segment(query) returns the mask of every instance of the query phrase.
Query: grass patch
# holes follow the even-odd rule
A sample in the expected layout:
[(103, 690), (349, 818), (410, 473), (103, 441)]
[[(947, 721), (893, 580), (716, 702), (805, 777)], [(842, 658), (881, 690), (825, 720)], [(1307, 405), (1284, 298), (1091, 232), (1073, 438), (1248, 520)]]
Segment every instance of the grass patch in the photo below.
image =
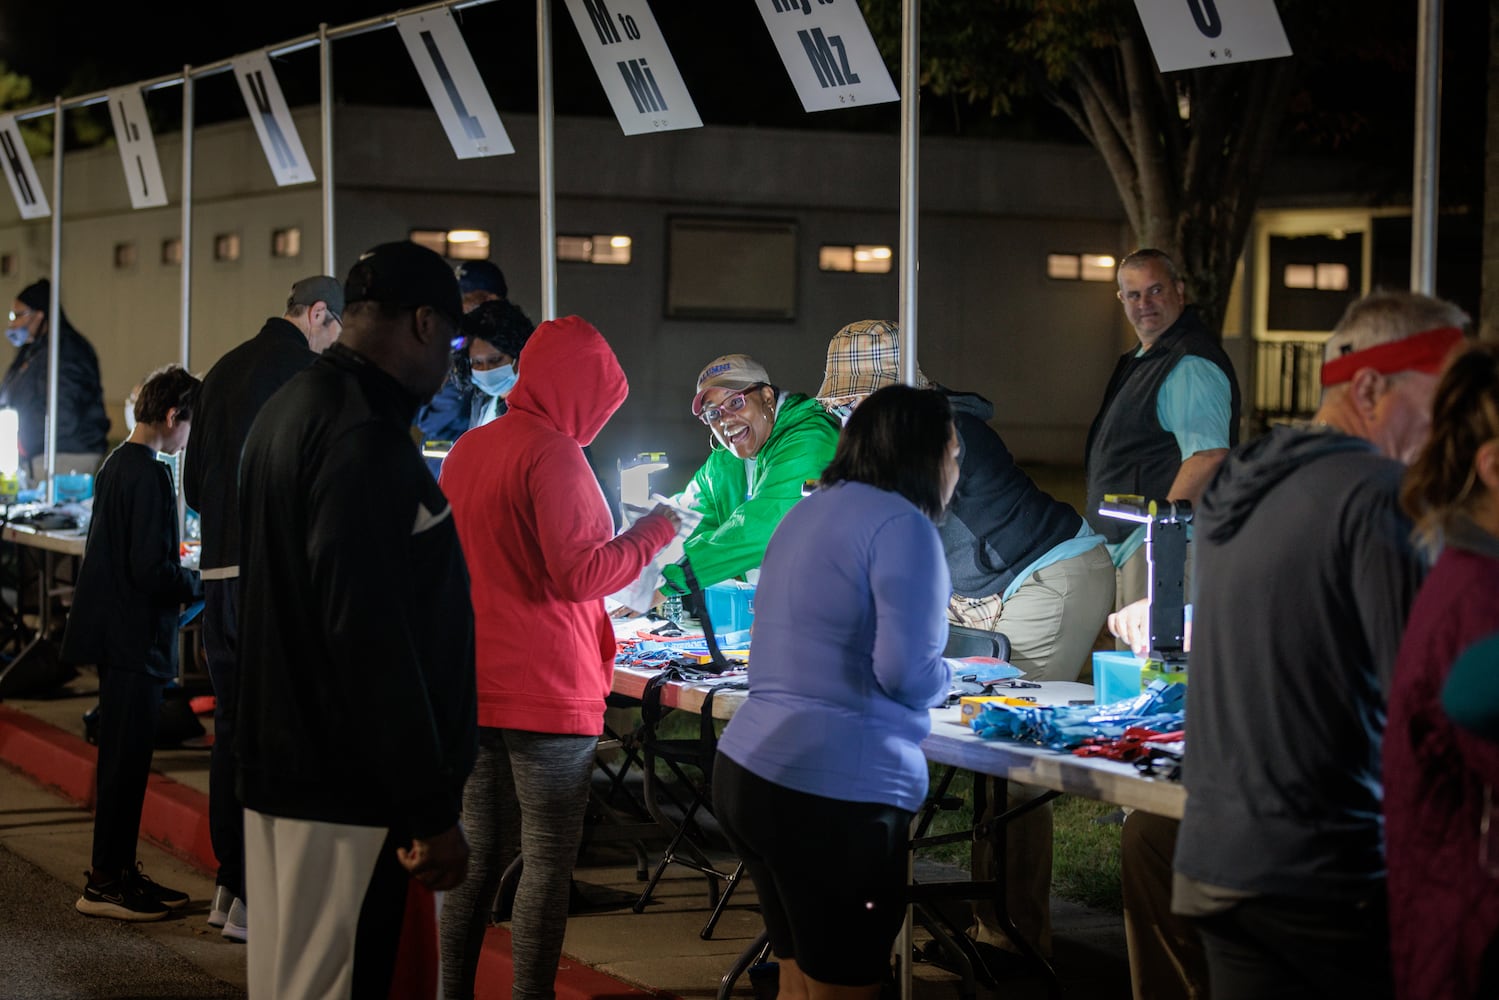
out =
[[(1087, 907), (1122, 914), (1120, 875), (1120, 825), (1110, 821), (1119, 811), (1115, 805), (1064, 794), (1053, 802), (1053, 893)], [(931, 836), (972, 829), (972, 796), (974, 773), (960, 769), (956, 771), (945, 795), (961, 801), (957, 808), (936, 813), (927, 834)], [(968, 872), (971, 864), (971, 843), (967, 840), (921, 849), (921, 859), (949, 864)], [(659, 731), (662, 738), (692, 738), (698, 734), (699, 717), (689, 712), (671, 712), (663, 719)], [(931, 791), (936, 791), (946, 766), (929, 765)]]

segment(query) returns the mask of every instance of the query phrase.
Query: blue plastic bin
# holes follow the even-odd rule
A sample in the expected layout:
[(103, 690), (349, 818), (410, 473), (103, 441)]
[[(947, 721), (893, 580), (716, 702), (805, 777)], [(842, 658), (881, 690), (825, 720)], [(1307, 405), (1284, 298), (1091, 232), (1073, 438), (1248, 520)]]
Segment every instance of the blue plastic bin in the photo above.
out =
[(711, 620), (716, 635), (720, 635), (750, 629), (754, 614), (753, 600), (756, 589), (754, 585), (738, 581), (727, 581), (704, 588), (704, 596), (707, 613)]
[(1092, 654), (1093, 676), (1096, 704), (1104, 705), (1135, 698), (1141, 693), (1141, 669), (1145, 662), (1128, 651), (1099, 651)]

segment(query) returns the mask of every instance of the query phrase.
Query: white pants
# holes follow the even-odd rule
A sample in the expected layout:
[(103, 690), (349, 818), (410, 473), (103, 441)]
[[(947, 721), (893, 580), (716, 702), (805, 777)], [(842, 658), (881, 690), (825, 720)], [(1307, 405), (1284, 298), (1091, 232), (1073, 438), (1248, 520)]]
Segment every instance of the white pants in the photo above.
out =
[[(245, 815), (246, 898), (249, 919), (247, 949), (248, 994), (251, 1000), (347, 1000), (354, 994), (356, 946), (361, 915), (369, 905), (384, 905), (367, 897), (390, 831), (382, 828), (292, 819), (267, 815), (247, 809)], [(388, 961), (396, 942), (365, 942), (364, 957), (383, 953)], [(436, 954), (435, 913), (427, 930), (434, 936), (427, 953)], [(432, 975), (418, 977), (431, 983), (434, 998), (439, 980), (433, 968)], [(405, 909), (404, 899), (392, 904)], [(414, 891), (426, 892), (413, 882)]]

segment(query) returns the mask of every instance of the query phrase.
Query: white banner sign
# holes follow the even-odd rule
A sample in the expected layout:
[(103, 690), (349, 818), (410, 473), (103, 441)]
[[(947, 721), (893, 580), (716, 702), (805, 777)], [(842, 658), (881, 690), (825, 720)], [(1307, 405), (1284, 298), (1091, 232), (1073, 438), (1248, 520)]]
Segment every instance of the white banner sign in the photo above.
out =
[(567, 0), (567, 7), (625, 135), (660, 131), (701, 127), (702, 122), (648, 3), (644, 0)]
[(470, 158), (511, 154), (514, 150), (470, 52), (448, 8), (398, 17), (396, 25), (457, 157)]
[(899, 101), (900, 97), (855, 0), (755, 0), (804, 107), (807, 112)]
[(118, 148), (132, 205), (135, 209), (164, 206), (169, 202), (143, 98), (138, 88), (128, 87), (111, 91), (107, 97)]
[(22, 219), (44, 218), (50, 214), (48, 203), (29, 153), (24, 143), (15, 116), (0, 114), (0, 162), (4, 165), (5, 174)]
[(1290, 56), (1292, 52), (1273, 0), (1134, 0), (1160, 71), (1164, 73), (1179, 70)]
[(250, 116), (277, 184), (283, 186), (314, 181), (315, 176), (267, 54), (262, 51), (234, 58), (232, 65)]

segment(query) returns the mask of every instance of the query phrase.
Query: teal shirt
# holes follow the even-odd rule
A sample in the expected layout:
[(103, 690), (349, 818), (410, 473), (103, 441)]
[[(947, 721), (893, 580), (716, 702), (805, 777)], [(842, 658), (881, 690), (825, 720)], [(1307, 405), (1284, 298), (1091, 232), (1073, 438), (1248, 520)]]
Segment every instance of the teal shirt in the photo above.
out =
[[(1213, 362), (1203, 357), (1190, 355), (1182, 358), (1164, 380), (1157, 396), (1157, 417), (1162, 427), (1175, 436), (1183, 461), (1198, 452), (1229, 447), (1231, 388), (1226, 374)], [(1108, 547), (1114, 566), (1122, 566), (1144, 542), (1145, 525), (1140, 525), (1122, 541)], [(1193, 535), (1190, 522), (1187, 527), (1188, 540)]]

